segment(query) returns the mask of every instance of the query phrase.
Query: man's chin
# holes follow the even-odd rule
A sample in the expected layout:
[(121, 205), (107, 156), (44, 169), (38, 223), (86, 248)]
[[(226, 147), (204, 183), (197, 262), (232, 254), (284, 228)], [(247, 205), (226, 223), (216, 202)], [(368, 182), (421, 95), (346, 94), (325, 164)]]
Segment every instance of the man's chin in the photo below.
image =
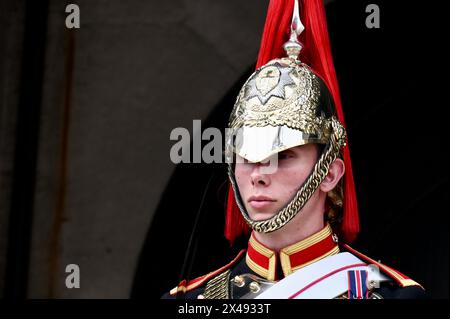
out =
[(266, 220), (272, 218), (275, 214), (272, 212), (249, 212), (250, 218), (255, 221), (261, 221)]

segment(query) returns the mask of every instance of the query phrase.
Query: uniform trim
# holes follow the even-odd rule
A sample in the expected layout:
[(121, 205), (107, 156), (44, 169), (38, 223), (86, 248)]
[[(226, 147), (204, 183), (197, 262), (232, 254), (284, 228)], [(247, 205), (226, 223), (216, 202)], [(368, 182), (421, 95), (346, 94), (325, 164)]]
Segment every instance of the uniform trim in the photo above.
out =
[(289, 275), (290, 273), (299, 269), (305, 267), (322, 259), (339, 253), (339, 247), (337, 246), (331, 250), (324, 254), (308, 262), (295, 267), (292, 267), (291, 272), (285, 274), (285, 276)]
[(391, 277), (402, 287), (414, 286), (418, 286), (423, 289), (422, 285), (411, 279), (405, 275), (394, 269), (374, 260), (371, 258), (357, 251), (346, 244), (343, 244), (342, 247), (343, 247), (363, 260), (375, 265), (380, 268), (383, 272)]
[(248, 249), (246, 258), (246, 262), (250, 269), (259, 275), (269, 280), (277, 280), (276, 275), (277, 259), (279, 254), (280, 262), (284, 277), (299, 269), (315, 262), (323, 258), (339, 253), (339, 247), (333, 238), (333, 231), (328, 223), (324, 228), (310, 236), (296, 243), (281, 249), (279, 253), (265, 246), (256, 239), (253, 232), (249, 242)]
[(276, 256), (275, 252), (266, 247), (257, 240), (252, 232), (249, 242), (246, 258), (247, 265), (256, 273), (265, 278), (269, 280), (275, 280), (276, 268)]
[(229, 284), (231, 271), (232, 270), (228, 269), (217, 276), (207, 282), (203, 295), (205, 299), (229, 299)]
[(328, 223), (325, 228), (309, 237), (299, 242), (282, 249), (282, 251), (286, 253), (288, 255), (301, 251), (318, 243), (325, 239), (331, 235), (332, 235), (332, 231), (330, 226)]
[(170, 290), (169, 294), (172, 296), (176, 295), (179, 291), (184, 293), (196, 288), (200, 286), (213, 277), (220, 273), (229, 268), (235, 263), (239, 260), (246, 251), (247, 250), (243, 249), (238, 254), (231, 262), (224, 266), (214, 271), (202, 276), (196, 278), (192, 280), (190, 280), (188, 284), (186, 280), (181, 281), (178, 286), (177, 286)]
[(309, 265), (321, 259), (339, 253), (339, 248), (332, 238), (333, 233), (330, 225), (328, 223), (325, 228), (310, 237), (290, 246), (287, 247), (281, 250), (280, 255), (280, 259), (282, 266), (284, 275), (286, 276), (299, 269)]

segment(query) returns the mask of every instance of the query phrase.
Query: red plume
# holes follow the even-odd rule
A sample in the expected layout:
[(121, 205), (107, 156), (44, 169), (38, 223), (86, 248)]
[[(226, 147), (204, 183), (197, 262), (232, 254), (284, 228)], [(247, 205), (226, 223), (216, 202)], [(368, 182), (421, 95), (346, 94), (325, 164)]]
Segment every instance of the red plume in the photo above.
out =
[[(332, 57), (325, 12), (322, 0), (299, 0), (301, 22), (306, 26), (299, 39), (304, 47), (301, 52), (300, 59), (311, 67), (326, 83), (333, 97), (339, 121), (345, 126), (345, 121), (341, 103), (339, 88)], [(282, 45), (289, 39), (294, 0), (271, 0), (269, 5), (257, 63), (258, 68), (273, 59), (286, 56)], [(346, 172), (344, 178), (344, 189), (343, 218), (338, 230), (343, 241), (349, 243), (355, 240), (359, 230), (359, 219), (356, 195), (349, 148), (348, 143), (343, 150), (343, 154)], [(232, 189), (230, 184), (229, 189), (226, 214), (225, 236), (232, 243), (236, 237), (244, 232), (248, 232), (248, 227), (242, 217), (236, 203)]]

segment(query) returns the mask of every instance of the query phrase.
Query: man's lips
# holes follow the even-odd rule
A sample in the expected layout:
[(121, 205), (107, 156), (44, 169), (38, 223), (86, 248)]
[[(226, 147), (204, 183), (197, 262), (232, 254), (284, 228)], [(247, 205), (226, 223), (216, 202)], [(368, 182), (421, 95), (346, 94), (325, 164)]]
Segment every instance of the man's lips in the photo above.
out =
[(248, 204), (249, 202), (250, 206), (256, 209), (259, 209), (264, 208), (271, 205), (271, 204), (277, 200), (275, 200), (267, 196), (251, 196), (248, 200)]

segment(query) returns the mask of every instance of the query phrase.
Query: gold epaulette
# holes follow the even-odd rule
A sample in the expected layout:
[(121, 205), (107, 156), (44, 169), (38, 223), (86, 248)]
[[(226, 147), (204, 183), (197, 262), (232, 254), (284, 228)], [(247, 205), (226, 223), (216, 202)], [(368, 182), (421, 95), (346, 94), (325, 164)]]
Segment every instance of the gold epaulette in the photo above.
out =
[(364, 261), (377, 266), (383, 273), (387, 275), (393, 279), (397, 282), (399, 286), (403, 287), (412, 286), (418, 286), (424, 289), (420, 284), (394, 269), (374, 260), (367, 256), (357, 251), (346, 244), (344, 244), (341, 246)]
[(169, 294), (173, 296), (180, 292), (185, 293), (198, 287), (199, 287), (212, 278), (217, 275), (223, 272), (229, 268), (239, 260), (246, 251), (247, 250), (243, 249), (239, 253), (231, 262), (224, 266), (214, 271), (207, 274), (188, 281), (184, 280), (180, 282), (177, 286), (170, 290)]

